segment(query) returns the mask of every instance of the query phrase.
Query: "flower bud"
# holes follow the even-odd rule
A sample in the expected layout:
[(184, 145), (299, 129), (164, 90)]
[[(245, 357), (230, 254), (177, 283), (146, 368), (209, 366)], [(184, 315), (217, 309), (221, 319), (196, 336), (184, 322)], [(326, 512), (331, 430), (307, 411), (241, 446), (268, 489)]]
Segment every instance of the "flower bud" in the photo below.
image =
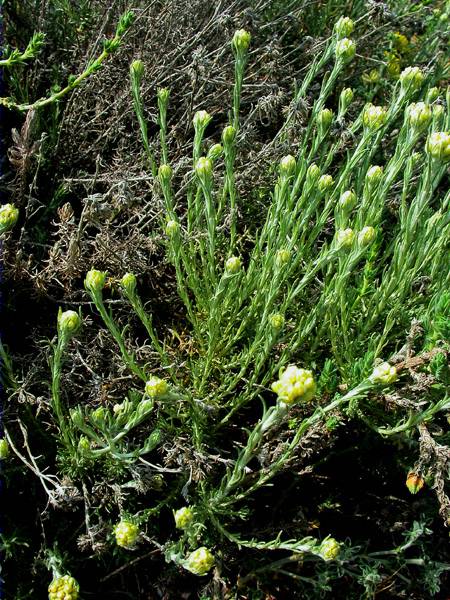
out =
[(159, 88), (157, 91), (157, 97), (160, 102), (164, 104), (167, 104), (169, 97), (170, 94), (170, 90), (166, 88)]
[(273, 391), (277, 394), (279, 401), (287, 405), (292, 405), (296, 400), (307, 401), (313, 399), (316, 389), (316, 385), (313, 376), (312, 371), (296, 367), (295, 365), (289, 365), (281, 374), (280, 379), (274, 382), (271, 387)]
[(296, 162), (295, 158), (291, 155), (287, 155), (281, 159), (279, 167), (281, 177), (288, 177), (294, 173), (296, 166)]
[(203, 182), (209, 180), (212, 176), (212, 160), (206, 157), (202, 157), (198, 159), (196, 164), (195, 169), (197, 175)]
[(320, 555), (325, 561), (335, 560), (338, 556), (340, 552), (340, 544), (333, 538), (328, 538), (321, 543), (319, 550)]
[(79, 440), (78, 445), (78, 449), (82, 454), (87, 452), (91, 449), (91, 445), (90, 441), (86, 436), (82, 435)]
[(190, 553), (187, 559), (184, 563), (184, 567), (195, 575), (202, 576), (206, 575), (209, 571), (214, 565), (215, 559), (210, 550), (205, 547), (201, 547), (196, 550)]
[(346, 112), (354, 97), (354, 91), (350, 88), (344, 88), (341, 92), (339, 99), (339, 108), (338, 112), (339, 116), (343, 116)]
[(81, 325), (81, 319), (78, 313), (72, 310), (68, 310), (63, 312), (60, 310), (58, 314), (57, 322), (58, 326), (58, 330), (65, 335), (73, 335), (77, 332)]
[(192, 522), (194, 518), (194, 513), (190, 507), (183, 507), (174, 512), (175, 525), (177, 529), (183, 529), (181, 530), (187, 529)]
[(276, 254), (276, 256), (275, 261), (277, 266), (279, 267), (283, 266), (289, 262), (291, 257), (291, 253), (289, 250), (285, 249), (279, 249)]
[(333, 179), (331, 175), (325, 174), (320, 177), (318, 181), (318, 189), (320, 192), (324, 192), (333, 186)]
[(282, 329), (284, 325), (285, 321), (284, 317), (283, 315), (279, 313), (275, 313), (270, 316), (269, 319), (271, 327), (276, 331), (278, 331)]
[(154, 401), (147, 398), (140, 401), (137, 407), (136, 411), (140, 417), (144, 416), (152, 410), (154, 406)]
[(158, 378), (160, 377), (153, 376), (146, 382), (145, 389), (146, 394), (151, 398), (155, 398), (163, 396), (167, 393), (168, 389), (168, 384), (165, 380)]
[(446, 132), (433, 132), (429, 137), (426, 144), (426, 151), (433, 159), (445, 162), (448, 162), (450, 159), (450, 134)]
[(212, 118), (207, 111), (203, 110), (201, 110), (196, 112), (193, 118), (193, 122), (195, 129), (205, 129), (207, 125), (208, 125)]
[(105, 284), (106, 277), (106, 273), (93, 269), (88, 272), (85, 279), (84, 284), (86, 289), (92, 293), (96, 293), (102, 290)]
[(0, 235), (8, 231), (13, 228), (16, 223), (18, 219), (19, 212), (17, 208), (12, 204), (8, 203), (0, 207)]
[(342, 17), (339, 18), (334, 27), (338, 39), (346, 38), (350, 36), (354, 29), (354, 24), (353, 20), (347, 17)]
[(320, 175), (320, 168), (314, 163), (312, 163), (308, 168), (306, 174), (306, 181), (308, 185), (312, 185), (313, 184), (319, 179)]
[(421, 475), (417, 474), (413, 471), (408, 473), (406, 481), (406, 485), (408, 489), (411, 494), (415, 494), (419, 492), (423, 488), (425, 481)]
[(371, 374), (370, 379), (373, 383), (382, 384), (389, 384), (395, 382), (397, 379), (397, 371), (395, 366), (391, 366), (388, 362), (384, 362), (374, 368), (372, 375)]
[(369, 186), (374, 187), (380, 182), (383, 175), (383, 168), (380, 166), (374, 165), (369, 168), (366, 174), (366, 182), (367, 182)]
[(222, 133), (222, 139), (223, 143), (227, 146), (231, 144), (234, 140), (236, 135), (236, 129), (231, 125), (227, 125), (224, 129)]
[(368, 85), (377, 83), (381, 78), (381, 75), (378, 69), (372, 69), (368, 72), (364, 73), (361, 77), (362, 81), (366, 84)]
[(138, 538), (139, 534), (139, 530), (137, 525), (128, 521), (121, 521), (116, 525), (114, 529), (114, 533), (117, 545), (124, 548), (129, 549), (134, 547)]
[(145, 70), (144, 63), (140, 60), (139, 59), (132, 61), (132, 62), (130, 66), (130, 71), (134, 74), (135, 74), (138, 79), (141, 80), (143, 76)]
[(352, 60), (355, 55), (356, 51), (356, 45), (354, 41), (348, 38), (344, 38), (337, 41), (335, 48), (335, 55), (337, 60), (344, 62), (348, 62)]
[(250, 44), (251, 34), (243, 29), (235, 31), (232, 41), (232, 45), (236, 52), (239, 53), (246, 52)]
[(336, 233), (336, 242), (338, 246), (346, 248), (351, 247), (354, 241), (355, 235), (351, 228), (348, 228), (344, 230), (338, 230)]
[(432, 115), (431, 111), (430, 106), (422, 102), (418, 102), (410, 105), (407, 110), (407, 117), (409, 125), (415, 129), (420, 130), (426, 129), (431, 121)]
[(97, 425), (102, 425), (104, 424), (106, 420), (108, 415), (108, 411), (103, 407), (98, 407), (98, 408), (92, 411), (91, 414), (91, 418), (93, 422)]
[(165, 183), (170, 181), (172, 177), (173, 172), (171, 166), (167, 164), (162, 164), (159, 166), (158, 173), (159, 179), (161, 183)]
[(347, 212), (351, 211), (354, 207), (356, 203), (356, 196), (354, 192), (350, 190), (347, 190), (341, 195), (339, 201), (339, 205), (343, 210)]
[(432, 109), (432, 114), (435, 121), (440, 121), (445, 115), (445, 111), (444, 106), (443, 106), (439, 104), (435, 104)]
[(137, 284), (136, 276), (132, 273), (125, 273), (120, 282), (122, 288), (130, 294), (134, 294), (135, 290), (136, 290)]
[(359, 232), (358, 237), (358, 243), (360, 246), (364, 246), (368, 245), (374, 240), (376, 233), (375, 229), (370, 226), (366, 226)]
[(369, 104), (364, 108), (363, 117), (363, 124), (365, 128), (369, 131), (375, 131), (381, 127), (386, 123), (387, 117), (387, 112), (385, 108), (378, 106), (374, 106), (373, 104)]
[(177, 221), (173, 220), (169, 220), (166, 225), (165, 231), (168, 236), (171, 237), (176, 234), (179, 230), (179, 225)]
[(212, 146), (211, 147), (208, 152), (207, 158), (211, 159), (213, 161), (217, 160), (222, 154), (223, 153), (223, 149), (222, 145), (217, 143)]
[(9, 454), (9, 445), (6, 439), (4, 438), (0, 438), (0, 460), (4, 460), (8, 458)]
[(408, 90), (415, 90), (420, 88), (424, 80), (424, 76), (422, 72), (419, 67), (406, 67), (400, 74), (401, 89), (405, 91)]
[(333, 117), (333, 112), (329, 109), (325, 108), (320, 111), (317, 116), (316, 121), (318, 129), (320, 135), (324, 135), (329, 128), (331, 124)]
[(76, 580), (72, 577), (68, 575), (63, 576), (54, 578), (50, 584), (48, 588), (49, 600), (77, 600), (79, 593), (79, 585)]
[(393, 34), (393, 44), (396, 49), (401, 53), (403, 53), (407, 51), (409, 46), (409, 42), (407, 37), (404, 35), (397, 32)]
[(225, 265), (225, 269), (226, 273), (231, 274), (235, 274), (239, 272), (241, 268), (241, 262), (240, 258), (235, 256), (232, 256), (226, 260)]
[(428, 90), (426, 97), (426, 102), (430, 104), (434, 102), (439, 97), (440, 91), (438, 87), (433, 87)]

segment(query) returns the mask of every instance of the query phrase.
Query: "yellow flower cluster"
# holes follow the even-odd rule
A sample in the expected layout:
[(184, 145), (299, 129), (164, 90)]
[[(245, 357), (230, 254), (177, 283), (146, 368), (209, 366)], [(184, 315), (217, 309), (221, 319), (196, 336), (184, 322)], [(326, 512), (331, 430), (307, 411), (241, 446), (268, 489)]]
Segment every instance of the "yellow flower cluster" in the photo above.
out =
[(183, 507), (174, 512), (175, 525), (177, 529), (185, 529), (193, 522), (194, 516), (192, 509), (188, 507)]
[(340, 552), (340, 544), (333, 538), (328, 538), (321, 543), (320, 550), (320, 555), (323, 559), (328, 561), (335, 560), (338, 556)]
[(281, 375), (279, 380), (275, 381), (272, 385), (272, 389), (278, 396), (280, 401), (286, 404), (291, 404), (298, 400), (307, 401), (311, 400), (314, 396), (316, 389), (316, 385), (313, 376), (312, 371), (296, 367), (295, 365), (289, 365)]
[(145, 386), (145, 391), (148, 396), (152, 398), (156, 398), (162, 396), (167, 393), (168, 389), (168, 383), (164, 380), (157, 377), (151, 377), (147, 382)]
[(184, 564), (185, 568), (194, 574), (200, 576), (206, 575), (215, 563), (215, 559), (213, 555), (210, 550), (205, 547), (201, 547), (191, 553)]
[(48, 588), (49, 596), (49, 600), (77, 600), (79, 591), (79, 586), (75, 579), (69, 575), (65, 575), (54, 579), (51, 583)]
[(116, 526), (114, 530), (117, 545), (124, 548), (132, 548), (135, 544), (137, 540), (139, 534), (139, 530), (137, 525), (133, 523), (126, 521), (120, 521)]
[(375, 367), (370, 379), (373, 383), (388, 384), (395, 382), (397, 379), (397, 371), (395, 367), (390, 365), (386, 361)]

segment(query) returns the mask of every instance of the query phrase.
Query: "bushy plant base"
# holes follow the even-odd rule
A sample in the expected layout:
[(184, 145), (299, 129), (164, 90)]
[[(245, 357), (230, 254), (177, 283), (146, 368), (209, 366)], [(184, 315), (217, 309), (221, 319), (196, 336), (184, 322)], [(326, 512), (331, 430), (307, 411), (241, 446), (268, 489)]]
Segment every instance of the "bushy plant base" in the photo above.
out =
[[(5, 174), (13, 194), (0, 210), (4, 265), (5, 326), (0, 347), (4, 404), (0, 456), (4, 484), (3, 581), (6, 598), (350, 598), (445, 597), (448, 581), (450, 369), (449, 205), (450, 97), (446, 56), (448, 5), (414, 7), (422, 36), (400, 32), (413, 28), (407, 7), (392, 2), (383, 14), (361, 2), (348, 7), (332, 1), (313, 11), (301, 2), (213, 4), (199, 18), (173, 3), (104, 14), (102, 2), (75, 5), (59, 0), (45, 14), (48, 36), (36, 32), (24, 48), (5, 47), (2, 60), (10, 95), (0, 101), (22, 127), (12, 131), (8, 158), (17, 175)], [(75, 64), (86, 41), (85, 27), (102, 22), (104, 28), (79, 70), (25, 75), (48, 43), (54, 61), (63, 30)], [(140, 37), (150, 19), (161, 24), (156, 46), (164, 56), (164, 31), (176, 36), (178, 14), (180, 30), (191, 32), (177, 55), (168, 50), (157, 70), (147, 59)], [(11, 2), (8, 30), (14, 43), (23, 9)], [(257, 92), (278, 76), (279, 88), (262, 102)], [(116, 93), (104, 104), (104, 84), (110, 80)], [(88, 143), (98, 150), (95, 161), (84, 153)], [(304, 43), (305, 56), (288, 58)], [(215, 64), (218, 79), (203, 69)], [(179, 82), (190, 76), (193, 92)]]

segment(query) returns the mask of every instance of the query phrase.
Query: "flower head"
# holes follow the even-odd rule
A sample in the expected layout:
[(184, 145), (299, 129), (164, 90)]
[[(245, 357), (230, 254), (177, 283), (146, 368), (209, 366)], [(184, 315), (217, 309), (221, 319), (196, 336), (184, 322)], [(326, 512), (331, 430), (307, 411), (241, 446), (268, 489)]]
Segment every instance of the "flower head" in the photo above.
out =
[(316, 386), (313, 376), (312, 371), (296, 367), (295, 365), (289, 365), (281, 374), (279, 379), (272, 384), (272, 390), (277, 394), (280, 401), (285, 404), (289, 405), (298, 400), (307, 401), (311, 400), (315, 394)]
[(350, 88), (346, 88), (341, 91), (339, 98), (339, 116), (343, 116), (346, 112), (354, 97), (354, 91)]
[(308, 168), (306, 174), (306, 180), (309, 185), (311, 185), (317, 181), (319, 179), (320, 175), (320, 168), (314, 163), (312, 163)]
[(343, 230), (338, 230), (336, 233), (336, 241), (338, 246), (346, 248), (351, 247), (354, 241), (355, 236), (354, 232), (351, 228), (347, 228)]
[(175, 525), (177, 529), (186, 529), (192, 522), (194, 518), (194, 513), (190, 507), (183, 507), (174, 512)]
[(321, 175), (318, 181), (318, 188), (320, 192), (324, 192), (331, 188), (334, 182), (332, 176), (328, 174)]
[(351, 35), (354, 29), (354, 24), (353, 20), (348, 17), (341, 16), (338, 20), (335, 25), (334, 29), (339, 40), (340, 39), (345, 38)]
[(426, 144), (426, 151), (433, 159), (442, 161), (447, 163), (450, 159), (450, 133), (446, 132), (433, 132), (429, 137)]
[(165, 183), (170, 181), (172, 177), (173, 172), (171, 166), (168, 164), (161, 164), (158, 169), (158, 176), (161, 183)]
[(160, 377), (153, 376), (146, 382), (145, 389), (146, 394), (151, 398), (155, 398), (160, 397), (166, 394), (168, 390), (168, 385), (167, 381), (159, 378)]
[(284, 317), (283, 315), (279, 313), (274, 313), (276, 314), (272, 314), (269, 318), (270, 324), (273, 329), (277, 331), (282, 329), (284, 325), (285, 321)]
[(202, 576), (206, 575), (213, 566), (215, 562), (215, 558), (208, 548), (204, 547), (201, 547), (190, 553), (188, 557), (184, 563), (184, 567), (195, 575)]
[(205, 129), (207, 125), (208, 125), (212, 118), (210, 114), (206, 111), (205, 110), (201, 110), (196, 112), (193, 118), (193, 122), (195, 129)]
[(227, 125), (224, 129), (222, 133), (222, 138), (224, 145), (229, 145), (234, 141), (236, 134), (236, 129), (231, 125)]
[(176, 233), (177, 233), (179, 229), (179, 225), (177, 221), (176, 221), (172, 219), (168, 221), (167, 220), (165, 231), (168, 236), (171, 237)]
[(321, 110), (318, 114), (316, 118), (316, 122), (319, 130), (322, 134), (322, 135), (327, 131), (331, 124), (333, 117), (333, 112), (329, 109), (326, 108)]
[(419, 492), (423, 487), (425, 483), (424, 479), (421, 475), (412, 471), (408, 473), (406, 481), (406, 485), (408, 489), (411, 494), (415, 494)]
[(375, 165), (372, 165), (368, 170), (366, 174), (366, 182), (367, 182), (369, 186), (374, 186), (378, 184), (380, 182), (383, 175), (383, 167)]
[(336, 59), (344, 62), (348, 62), (352, 60), (355, 55), (356, 51), (356, 45), (354, 41), (348, 38), (344, 37), (344, 38), (337, 41), (335, 48), (335, 53)]
[(232, 41), (232, 45), (235, 51), (238, 53), (246, 52), (250, 44), (251, 38), (251, 34), (247, 31), (243, 29), (235, 31)]
[(19, 213), (18, 209), (12, 204), (8, 203), (0, 207), (0, 234), (4, 233), (8, 231), (13, 228), (17, 221)]
[(414, 90), (420, 88), (424, 80), (424, 75), (419, 67), (406, 67), (400, 74), (400, 80), (402, 89), (405, 90), (411, 89)]
[(358, 241), (359, 245), (363, 246), (368, 245), (374, 240), (376, 233), (375, 229), (371, 226), (364, 226), (358, 235)]
[(288, 249), (282, 248), (277, 251), (275, 260), (276, 264), (278, 267), (283, 266), (289, 262), (291, 257), (291, 253)]
[(57, 322), (59, 331), (65, 335), (72, 335), (77, 332), (81, 325), (81, 319), (78, 313), (72, 310), (68, 310), (63, 312), (61, 311), (59, 312)]
[(397, 371), (395, 366), (391, 366), (388, 362), (384, 362), (379, 365), (375, 367), (370, 378), (373, 383), (384, 384), (389, 384), (395, 382), (397, 379)]
[(121, 287), (127, 292), (132, 295), (135, 291), (137, 286), (137, 283), (136, 276), (132, 273), (129, 272), (124, 274), (120, 282)]
[(232, 256), (226, 260), (225, 265), (225, 270), (227, 274), (235, 274), (239, 272), (242, 266), (240, 258), (236, 256)]
[(137, 59), (131, 62), (130, 69), (131, 73), (135, 75), (140, 80), (142, 79), (144, 72), (145, 69), (144, 64), (142, 60)]
[(159, 88), (157, 91), (157, 96), (158, 100), (164, 104), (167, 104), (169, 98), (170, 92), (170, 90), (166, 88)]
[(200, 157), (197, 162), (195, 166), (195, 170), (200, 180), (205, 181), (209, 180), (211, 178), (212, 174), (213, 167), (211, 159), (206, 157)]
[(217, 144), (212, 145), (208, 152), (208, 156), (207, 157), (214, 161), (215, 160), (216, 160), (222, 155), (223, 151), (223, 147), (222, 145), (217, 143)]
[(333, 538), (328, 538), (323, 541), (320, 546), (319, 551), (321, 557), (326, 561), (335, 560), (338, 556), (340, 552), (340, 544)]
[(415, 129), (422, 130), (427, 128), (432, 118), (432, 113), (431, 109), (429, 105), (423, 102), (418, 102), (410, 105), (407, 110), (407, 117), (409, 125)]
[(280, 175), (286, 177), (292, 175), (295, 170), (296, 166), (296, 161), (293, 155), (287, 155), (281, 159), (279, 167), (280, 171)]
[(92, 293), (97, 293), (102, 290), (105, 284), (106, 277), (106, 273), (98, 270), (92, 269), (86, 275), (84, 283), (86, 289)]
[(2, 460), (6, 459), (9, 455), (9, 445), (6, 439), (4, 438), (0, 438), (0, 460)]
[(50, 584), (48, 588), (49, 596), (49, 600), (77, 600), (79, 593), (79, 585), (76, 580), (72, 577), (68, 575), (66, 575), (59, 577), (55, 578)]
[(114, 527), (114, 533), (117, 545), (124, 548), (133, 548), (135, 545), (139, 535), (139, 529), (137, 525), (128, 521), (121, 521)]
[(386, 109), (380, 106), (375, 106), (369, 103), (364, 109), (363, 116), (363, 124), (365, 128), (369, 131), (375, 131), (381, 127), (386, 123), (387, 117), (387, 113)]
[(347, 211), (348, 211), (352, 210), (355, 205), (356, 201), (356, 196), (354, 192), (350, 190), (346, 190), (340, 197), (339, 202), (339, 206), (343, 209)]

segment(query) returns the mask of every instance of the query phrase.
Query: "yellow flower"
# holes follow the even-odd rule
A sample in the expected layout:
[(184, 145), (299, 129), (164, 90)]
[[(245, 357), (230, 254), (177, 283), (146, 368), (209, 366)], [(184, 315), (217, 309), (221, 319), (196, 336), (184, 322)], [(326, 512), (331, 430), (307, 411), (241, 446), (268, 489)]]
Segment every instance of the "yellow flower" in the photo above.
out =
[(384, 362), (374, 368), (372, 375), (371, 374), (370, 379), (373, 383), (386, 384), (394, 383), (397, 379), (397, 371), (395, 366), (391, 366), (388, 362)]
[(66, 575), (59, 577), (55, 578), (50, 584), (48, 588), (49, 596), (49, 600), (77, 600), (79, 592), (79, 586), (76, 580), (72, 577), (68, 575)]
[(189, 555), (187, 559), (184, 563), (185, 568), (194, 574), (200, 576), (205, 576), (215, 563), (215, 559), (210, 550), (205, 547), (200, 547)]
[(106, 273), (98, 270), (92, 269), (86, 275), (84, 283), (87, 290), (93, 293), (98, 292), (103, 289), (105, 283), (106, 277)]
[(323, 559), (328, 561), (333, 560), (337, 558), (340, 552), (340, 544), (333, 538), (329, 538), (324, 540), (321, 545), (319, 551), (320, 555)]
[(433, 132), (429, 137), (427, 141), (426, 148), (427, 153), (434, 159), (439, 160), (446, 162), (450, 160), (450, 134), (447, 132)]
[(384, 125), (387, 119), (387, 113), (386, 109), (380, 106), (375, 106), (369, 103), (364, 109), (363, 116), (363, 124), (368, 131), (374, 131), (378, 129)]
[(185, 529), (193, 522), (194, 516), (192, 509), (188, 507), (183, 507), (174, 512), (175, 525), (177, 529)]
[(0, 234), (1, 234), (9, 230), (14, 226), (17, 221), (19, 214), (18, 209), (12, 204), (8, 204), (0, 206)]
[(121, 521), (115, 526), (114, 531), (116, 542), (118, 546), (125, 548), (131, 548), (135, 546), (139, 534), (139, 530), (137, 525), (133, 523), (126, 521)]
[(72, 310), (68, 310), (63, 312), (59, 311), (57, 322), (59, 331), (63, 334), (70, 336), (77, 332), (81, 325), (81, 321), (80, 317), (78, 313)]
[(152, 377), (146, 382), (145, 389), (146, 394), (151, 398), (156, 398), (162, 396), (166, 394), (168, 390), (168, 382), (158, 377)]
[(295, 365), (289, 365), (282, 373), (279, 380), (275, 381), (272, 385), (272, 389), (278, 396), (279, 400), (285, 404), (292, 404), (297, 400), (308, 401), (312, 399), (316, 390), (316, 385), (313, 376), (312, 371), (296, 367)]
[(225, 263), (225, 269), (226, 273), (231, 274), (235, 274), (239, 272), (241, 268), (241, 261), (239, 257), (233, 256), (229, 258), (228, 258)]

